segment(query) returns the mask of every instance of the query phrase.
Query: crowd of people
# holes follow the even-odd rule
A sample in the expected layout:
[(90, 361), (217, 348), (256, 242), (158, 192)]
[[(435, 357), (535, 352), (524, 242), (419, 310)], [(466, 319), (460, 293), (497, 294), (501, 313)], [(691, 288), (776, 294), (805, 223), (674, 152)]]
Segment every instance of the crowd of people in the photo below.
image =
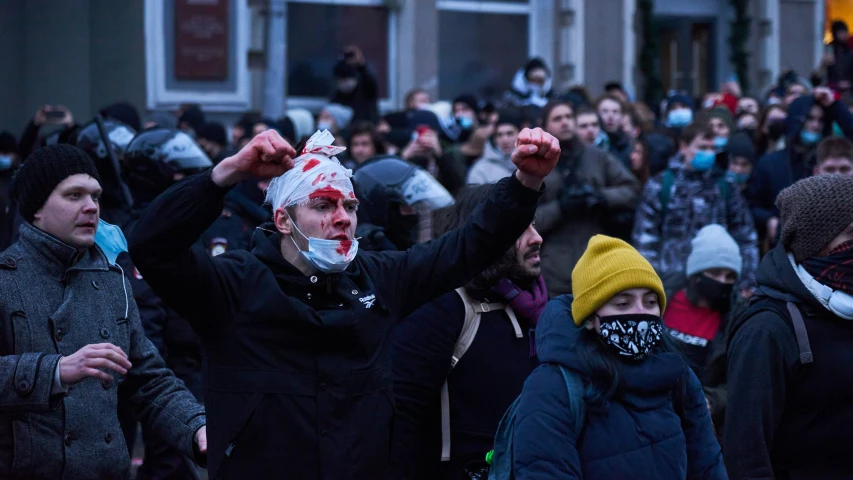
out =
[(788, 71), (762, 96), (745, 96), (733, 80), (697, 98), (674, 90), (657, 106), (635, 101), (618, 82), (555, 91), (547, 63), (533, 58), (517, 71), (501, 98), (485, 99), (469, 94), (438, 102), (420, 88), (408, 93), (401, 111), (380, 113), (377, 83), (358, 47), (349, 47), (334, 69), (336, 92), (319, 112), (291, 108), (278, 120), (247, 112), (231, 127), (208, 119), (198, 104), (142, 115), (127, 102), (109, 105), (84, 124), (62, 105), (41, 106), (20, 135), (0, 134), (0, 478), (127, 478), (140, 423), (146, 453), (136, 479), (198, 478), (198, 465), (208, 468), (212, 478), (433, 479), (673, 478), (850, 478), (853, 410), (853, 360), (846, 349), (853, 333), (853, 103), (849, 97), (853, 66), (846, 26), (835, 24), (836, 45), (824, 87)]

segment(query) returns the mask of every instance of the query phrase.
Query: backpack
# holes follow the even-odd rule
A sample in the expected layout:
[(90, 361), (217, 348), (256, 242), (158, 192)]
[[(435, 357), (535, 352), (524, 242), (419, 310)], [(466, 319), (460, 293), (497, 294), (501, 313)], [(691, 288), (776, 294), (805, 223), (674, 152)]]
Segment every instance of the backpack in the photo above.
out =
[[(661, 211), (660, 218), (663, 226), (668, 209), (668, 206), (675, 181), (675, 175), (673, 169), (668, 169), (664, 171), (661, 183), (661, 190), (659, 193), (659, 198), (661, 206)], [(716, 184), (721, 193), (724, 207), (724, 217), (727, 217), (727, 202), (729, 195), (730, 185), (724, 176), (717, 179)]]
[[(494, 450), (486, 455), (486, 462), (488, 466), (488, 480), (514, 480), (513, 465), (513, 447), (514, 427), (520, 394), (505, 413), (499, 424), (494, 443)], [(547, 364), (560, 369), (568, 393), (570, 414), (579, 438), (584, 427), (586, 417), (585, 394), (585, 387), (580, 376), (558, 364)], [(684, 403), (686, 384), (682, 376), (674, 387), (672, 394), (673, 411), (680, 417), (683, 430), (685, 424), (684, 413)]]
[[(488, 475), (488, 480), (511, 480), (515, 478), (513, 470), (513, 445), (514, 427), (520, 394), (505, 413), (501, 420), (495, 437), (494, 450), (487, 455), (487, 461), (490, 465)], [(574, 431), (580, 432), (584, 424), (586, 413), (584, 398), (584, 387), (582, 379), (576, 374), (569, 371), (561, 365), (548, 364), (559, 369), (562, 375), (568, 392), (570, 413), (575, 427)]]
[[(515, 313), (509, 305), (502, 303), (489, 303), (479, 302), (471, 298), (463, 288), (456, 288), (456, 293), (461, 297), (465, 310), (465, 317), (462, 330), (454, 346), (450, 364), (451, 371), (470, 347), (477, 333), (480, 323), (482, 313), (500, 310), (505, 310), (513, 326), (517, 338), (524, 338)], [(450, 417), (450, 404), (448, 384), (446, 378), (441, 390), (441, 434), (442, 438), (441, 461), (446, 462), (450, 460), (451, 440)]]

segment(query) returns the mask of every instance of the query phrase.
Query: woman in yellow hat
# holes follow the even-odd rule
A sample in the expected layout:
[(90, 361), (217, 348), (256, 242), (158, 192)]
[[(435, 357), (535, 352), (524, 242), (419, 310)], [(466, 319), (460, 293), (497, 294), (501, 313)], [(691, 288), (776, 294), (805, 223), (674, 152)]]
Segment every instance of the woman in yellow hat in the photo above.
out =
[(541, 364), (529, 377), (518, 400), (512, 422), (511, 461), (514, 478), (519, 480), (567, 478), (636, 479), (727, 479), (719, 444), (715, 436), (700, 383), (680, 355), (672, 351), (661, 322), (666, 303), (662, 282), (649, 263), (632, 247), (621, 240), (599, 235), (592, 238), (572, 273), (574, 297), (566, 295), (550, 301), (537, 326), (537, 353)]

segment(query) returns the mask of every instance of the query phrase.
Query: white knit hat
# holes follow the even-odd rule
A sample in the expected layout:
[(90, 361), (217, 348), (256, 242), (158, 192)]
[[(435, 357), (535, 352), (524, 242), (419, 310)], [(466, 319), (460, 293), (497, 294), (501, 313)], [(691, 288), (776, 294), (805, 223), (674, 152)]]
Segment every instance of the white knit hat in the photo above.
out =
[(739, 246), (723, 226), (716, 224), (704, 226), (692, 241), (692, 250), (687, 260), (686, 273), (688, 277), (706, 270), (717, 268), (725, 268), (734, 271), (740, 277), (743, 263)]

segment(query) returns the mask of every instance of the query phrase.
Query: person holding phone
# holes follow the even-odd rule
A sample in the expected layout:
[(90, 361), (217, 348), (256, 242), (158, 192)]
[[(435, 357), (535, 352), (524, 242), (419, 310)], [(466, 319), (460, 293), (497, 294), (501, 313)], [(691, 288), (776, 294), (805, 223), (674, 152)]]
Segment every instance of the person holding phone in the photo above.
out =
[(353, 121), (360, 121), (365, 120), (376, 124), (379, 119), (378, 106), (379, 86), (376, 77), (368, 70), (365, 58), (360, 48), (355, 45), (345, 47), (341, 54), (341, 58), (335, 66), (333, 72), (336, 84), (336, 88), (330, 102), (344, 105), (352, 108), (354, 112)]
[(60, 138), (64, 138), (68, 136), (76, 125), (71, 111), (66, 107), (62, 105), (55, 105), (45, 104), (36, 111), (31, 120), (27, 125), (20, 139), (18, 152), (21, 159), (26, 159), (36, 148), (40, 142), (40, 136), (42, 127), (49, 125), (58, 126), (60, 131)]

